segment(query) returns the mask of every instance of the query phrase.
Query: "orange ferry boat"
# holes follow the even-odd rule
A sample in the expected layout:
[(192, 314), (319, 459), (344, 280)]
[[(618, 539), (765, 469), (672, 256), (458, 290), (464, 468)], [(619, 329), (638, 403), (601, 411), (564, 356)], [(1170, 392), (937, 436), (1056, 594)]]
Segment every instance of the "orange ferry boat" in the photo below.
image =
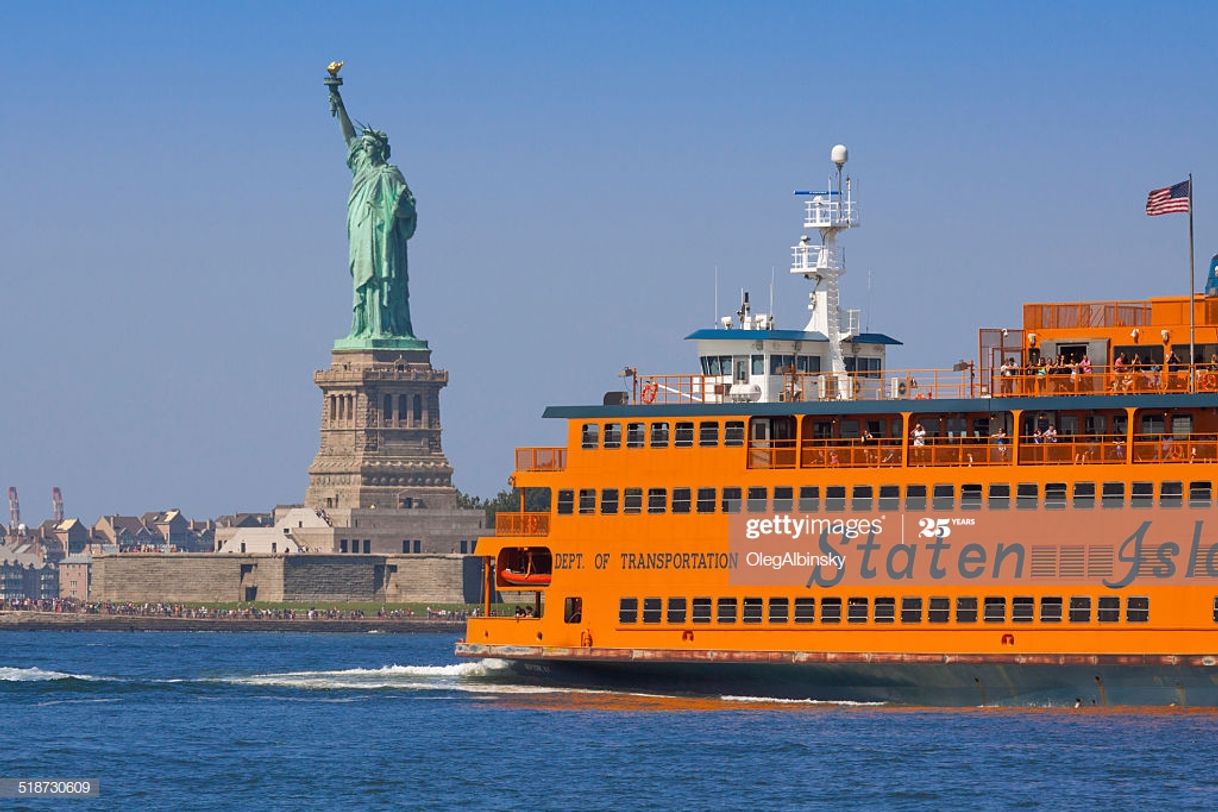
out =
[[(693, 333), (702, 364), (697, 374), (655, 375), (628, 370), (632, 391), (607, 394), (601, 406), (549, 407), (544, 416), (567, 421), (564, 446), (517, 449), (513, 484), (521, 492), (521, 510), (497, 514), (494, 536), (478, 540), (477, 553), (485, 558), (485, 615), (470, 619), (458, 655), (501, 658), (536, 680), (675, 692), (740, 694), (833, 701), (886, 701), (935, 705), (1052, 704), (1218, 705), (1218, 550), (1213, 491), (1218, 474), (1218, 297), (1212, 277), (1206, 294), (1123, 301), (1025, 304), (1021, 328), (979, 330), (978, 357), (947, 370), (889, 370), (885, 350), (899, 341), (859, 329), (857, 311), (840, 312), (837, 281), (844, 271), (836, 238), (860, 222), (849, 178), (842, 180), (846, 149), (833, 149), (837, 172), (827, 191), (807, 193), (805, 226), (821, 243), (804, 236), (794, 248), (792, 272), (815, 283), (804, 330), (775, 330), (772, 315), (753, 315), (746, 296), (736, 317)], [(515, 616), (490, 616), (496, 596), (521, 602)]]

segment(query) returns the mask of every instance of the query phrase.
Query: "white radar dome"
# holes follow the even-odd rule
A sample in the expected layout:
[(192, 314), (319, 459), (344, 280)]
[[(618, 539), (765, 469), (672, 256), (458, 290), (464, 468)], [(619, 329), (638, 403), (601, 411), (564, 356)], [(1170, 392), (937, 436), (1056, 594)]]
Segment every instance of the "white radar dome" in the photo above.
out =
[(848, 158), (848, 150), (846, 146), (841, 144), (838, 144), (833, 147), (831, 151), (831, 159), (839, 168), (847, 162)]

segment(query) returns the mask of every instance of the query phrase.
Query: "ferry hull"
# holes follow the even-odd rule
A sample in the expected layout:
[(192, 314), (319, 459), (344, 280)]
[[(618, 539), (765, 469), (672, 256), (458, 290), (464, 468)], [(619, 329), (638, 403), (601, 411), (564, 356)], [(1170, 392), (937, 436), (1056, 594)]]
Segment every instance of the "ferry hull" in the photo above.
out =
[(535, 683), (580, 687), (683, 694), (950, 707), (995, 706), (1099, 706), (1218, 707), (1218, 657), (1055, 655), (1051, 656), (981, 655), (966, 656), (741, 652), (579, 649), (552, 649), (459, 643), (457, 653), (462, 656), (502, 658), (510, 663), (514, 675)]

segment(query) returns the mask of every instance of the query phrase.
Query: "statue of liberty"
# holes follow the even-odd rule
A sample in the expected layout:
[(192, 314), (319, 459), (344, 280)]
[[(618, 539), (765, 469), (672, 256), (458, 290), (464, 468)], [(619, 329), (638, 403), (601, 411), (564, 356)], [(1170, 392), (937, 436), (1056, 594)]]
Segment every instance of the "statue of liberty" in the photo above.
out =
[(331, 112), (338, 120), (347, 148), (347, 163), (354, 176), (348, 201), (347, 228), (349, 247), (348, 268), (353, 280), (353, 317), (350, 335), (336, 342), (335, 349), (422, 348), (427, 344), (413, 336), (409, 307), (407, 243), (416, 230), (417, 216), (414, 198), (400, 169), (388, 163), (390, 148), (386, 133), (361, 125), (358, 135), (347, 113), (338, 89), (342, 81), (337, 75), (341, 62), (329, 65), (329, 77), (324, 81), (330, 92)]

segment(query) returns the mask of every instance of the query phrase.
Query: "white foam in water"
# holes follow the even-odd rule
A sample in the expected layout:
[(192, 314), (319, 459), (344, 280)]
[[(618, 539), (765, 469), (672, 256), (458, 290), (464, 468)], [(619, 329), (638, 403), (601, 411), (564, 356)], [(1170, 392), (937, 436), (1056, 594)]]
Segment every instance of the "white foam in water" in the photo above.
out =
[(462, 681), (473, 678), (486, 677), (506, 669), (509, 665), (503, 660), (488, 659), (483, 661), (442, 665), (392, 665), (371, 669), (361, 668), (334, 670), (268, 673), (242, 677), (222, 678), (223, 682), (245, 685), (327, 689), (372, 689), (391, 688), (417, 690), (459, 690), (475, 692), (525, 692), (544, 691), (549, 689), (523, 686), (479, 684)]
[(46, 670), (35, 667), (22, 668), (10, 667), (0, 667), (0, 681), (19, 682), (50, 681), (54, 680), (73, 679), (96, 681), (103, 678), (88, 675), (82, 675)]
[(887, 703), (880, 701), (821, 700), (811, 699), (800, 699), (754, 696), (723, 695), (719, 698), (723, 701), (751, 703), (780, 704), (798, 704), (821, 705), (852, 706), (868, 707), (885, 705)]

